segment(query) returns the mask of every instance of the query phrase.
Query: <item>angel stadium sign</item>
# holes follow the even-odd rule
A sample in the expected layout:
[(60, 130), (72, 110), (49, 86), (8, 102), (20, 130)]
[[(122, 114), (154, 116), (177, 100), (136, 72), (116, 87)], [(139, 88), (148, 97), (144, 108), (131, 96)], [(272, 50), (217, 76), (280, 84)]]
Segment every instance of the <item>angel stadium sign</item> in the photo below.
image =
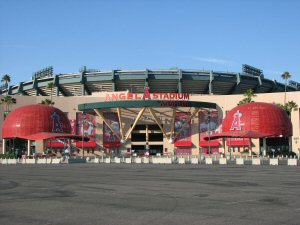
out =
[(144, 93), (133, 93), (129, 92), (125, 93), (107, 93), (105, 99), (105, 101), (117, 101), (136, 100), (165, 100), (174, 101), (174, 100), (189, 101), (190, 99), (190, 94), (188, 93), (164, 93), (160, 92), (154, 93), (150, 93), (149, 89), (150, 88), (146, 87), (144, 89)]

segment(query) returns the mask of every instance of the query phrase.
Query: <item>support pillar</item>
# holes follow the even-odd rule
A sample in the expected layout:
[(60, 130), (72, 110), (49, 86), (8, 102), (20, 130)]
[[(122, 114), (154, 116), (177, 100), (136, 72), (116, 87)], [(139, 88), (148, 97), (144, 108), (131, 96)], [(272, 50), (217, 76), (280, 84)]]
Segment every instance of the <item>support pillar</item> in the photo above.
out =
[(225, 143), (225, 139), (223, 136), (222, 140), (223, 150), (224, 157), (226, 158), (226, 148)]
[(288, 136), (289, 142), (289, 152), (290, 152), (294, 151), (292, 149), (292, 136), (290, 136), (289, 138)]
[(249, 156), (252, 156), (252, 145), (251, 138), (249, 138), (250, 142), (249, 151)]
[(265, 157), (266, 155), (266, 151), (267, 147), (266, 142), (266, 138), (263, 138), (263, 149), (262, 156)]
[(27, 148), (28, 152), (27, 150), (27, 155), (30, 156), (30, 154), (31, 148), (30, 150), (31, 146), (31, 142), (29, 139), (27, 142)]
[(2, 144), (2, 154), (6, 154), (6, 139), (3, 139)]
[(232, 151), (231, 140), (231, 136), (229, 141), (230, 141), (229, 147), (230, 153), (230, 161), (232, 158)]

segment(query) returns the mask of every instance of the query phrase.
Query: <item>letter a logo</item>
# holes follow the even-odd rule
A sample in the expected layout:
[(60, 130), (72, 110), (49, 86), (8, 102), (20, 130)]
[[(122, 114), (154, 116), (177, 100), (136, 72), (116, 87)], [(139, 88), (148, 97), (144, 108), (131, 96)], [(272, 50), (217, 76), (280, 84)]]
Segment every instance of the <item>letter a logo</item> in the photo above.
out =
[(60, 117), (55, 111), (51, 116), (51, 117), (53, 121), (52, 133), (53, 132), (58, 132), (62, 133), (63, 131), (62, 126), (60, 122)]
[(241, 122), (242, 113), (238, 110), (234, 115), (234, 117), (230, 130), (238, 130), (238, 131), (242, 130), (242, 125), (245, 125), (242, 123)]
[(144, 89), (144, 93), (143, 97), (145, 101), (146, 99), (149, 100), (150, 99), (151, 100), (150, 92), (150, 88), (149, 87), (145, 87)]

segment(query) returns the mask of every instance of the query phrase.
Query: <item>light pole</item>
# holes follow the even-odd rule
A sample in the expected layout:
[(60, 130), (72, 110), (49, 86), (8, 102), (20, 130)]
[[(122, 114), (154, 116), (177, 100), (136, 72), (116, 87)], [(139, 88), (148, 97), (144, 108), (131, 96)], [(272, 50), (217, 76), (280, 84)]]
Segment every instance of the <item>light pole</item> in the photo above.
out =
[(84, 128), (85, 116), (83, 110), (82, 112), (82, 158), (84, 158)]

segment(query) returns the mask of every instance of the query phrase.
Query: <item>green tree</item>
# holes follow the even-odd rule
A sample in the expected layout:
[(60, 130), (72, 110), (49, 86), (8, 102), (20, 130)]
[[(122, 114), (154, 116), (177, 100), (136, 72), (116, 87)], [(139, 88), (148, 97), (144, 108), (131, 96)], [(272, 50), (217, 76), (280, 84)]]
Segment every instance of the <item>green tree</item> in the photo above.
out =
[(284, 72), (281, 76), (283, 80), (284, 78), (285, 82), (285, 93), (284, 100), (284, 104), (286, 104), (286, 98), (287, 84), (288, 79), (292, 77), (291, 76), (290, 73), (286, 71), (287, 72)]
[(253, 102), (252, 98), (257, 96), (255, 95), (253, 90), (252, 89), (248, 89), (244, 94), (245, 98), (241, 100), (238, 104), (239, 105), (247, 103)]
[(44, 99), (46, 100), (42, 100), (41, 103), (41, 104), (50, 105), (54, 105), (55, 103), (50, 99)]
[(287, 105), (285, 107), (287, 112), (288, 111), (291, 115), (291, 113), (293, 110), (297, 110), (298, 108), (298, 106), (296, 102), (292, 101), (288, 101), (285, 105)]
[(298, 108), (298, 106), (296, 102), (292, 101), (288, 101), (287, 103), (283, 104), (277, 103), (276, 105), (280, 107), (287, 112), (287, 113), (289, 117), (291, 116), (291, 112), (294, 110), (297, 110)]
[(1, 82), (4, 82), (7, 88), (8, 84), (8, 83), (12, 82), (11, 81), (10, 75), (6, 74), (2, 76)]
[(8, 115), (10, 111), (10, 106), (14, 104), (16, 104), (16, 99), (8, 95), (4, 97), (1, 100), (0, 104), (4, 106), (5, 111), (4, 112), (4, 117), (5, 119), (7, 115)]

